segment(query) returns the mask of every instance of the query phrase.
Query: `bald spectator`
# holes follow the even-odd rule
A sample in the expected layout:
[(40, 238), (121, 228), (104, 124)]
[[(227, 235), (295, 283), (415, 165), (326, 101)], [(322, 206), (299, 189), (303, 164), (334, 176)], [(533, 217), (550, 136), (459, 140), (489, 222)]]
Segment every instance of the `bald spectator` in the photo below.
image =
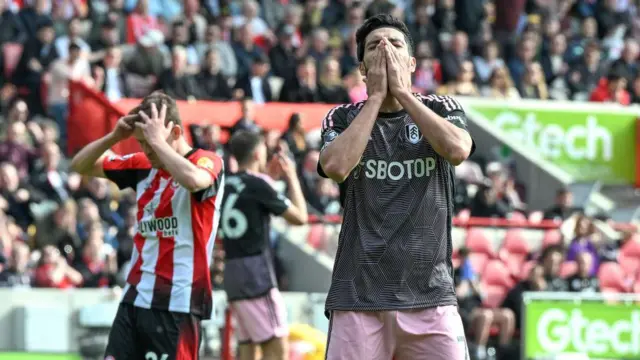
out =
[(253, 60), (262, 56), (263, 52), (254, 42), (254, 34), (252, 28), (248, 23), (237, 28), (237, 41), (232, 45), (238, 62), (237, 78), (241, 78), (249, 74)]
[(254, 36), (262, 36), (266, 35), (271, 32), (266, 22), (261, 18), (259, 16), (260, 5), (256, 1), (252, 0), (244, 0), (242, 3), (242, 11), (241, 15), (236, 16), (233, 18), (233, 22), (234, 26), (238, 27), (246, 25), (250, 27), (251, 31)]

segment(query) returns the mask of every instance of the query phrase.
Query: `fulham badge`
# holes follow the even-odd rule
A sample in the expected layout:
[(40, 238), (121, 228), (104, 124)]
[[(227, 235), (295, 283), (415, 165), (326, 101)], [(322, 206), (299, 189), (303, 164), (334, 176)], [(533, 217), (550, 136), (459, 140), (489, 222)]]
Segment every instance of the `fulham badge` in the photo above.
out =
[(422, 134), (421, 134), (417, 125), (413, 124), (407, 124), (405, 128), (405, 132), (407, 140), (411, 143), (413, 144), (417, 144), (422, 138)]

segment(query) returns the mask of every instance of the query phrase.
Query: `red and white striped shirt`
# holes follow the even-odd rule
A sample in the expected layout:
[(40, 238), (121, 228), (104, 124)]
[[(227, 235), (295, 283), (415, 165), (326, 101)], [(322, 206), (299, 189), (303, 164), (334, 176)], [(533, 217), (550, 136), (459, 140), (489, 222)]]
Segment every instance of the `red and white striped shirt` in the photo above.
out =
[(147, 157), (142, 153), (107, 157), (103, 163), (104, 174), (122, 189), (129, 188), (136, 190), (137, 208), (137, 220), (131, 264), (122, 301), (142, 308), (194, 314), (206, 319), (210, 317), (212, 309), (212, 287), (209, 269), (220, 216), (220, 206), (223, 195), (224, 183), (223, 160), (217, 155), (208, 151), (195, 149), (184, 156), (190, 161), (211, 174), (213, 181), (209, 188), (193, 193), (178, 184), (167, 171), (153, 168)]

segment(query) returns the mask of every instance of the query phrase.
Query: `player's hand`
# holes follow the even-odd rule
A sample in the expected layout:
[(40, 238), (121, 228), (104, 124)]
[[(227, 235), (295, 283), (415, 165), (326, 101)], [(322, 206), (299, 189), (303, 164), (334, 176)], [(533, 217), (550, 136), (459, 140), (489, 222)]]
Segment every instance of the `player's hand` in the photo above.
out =
[(135, 123), (135, 126), (141, 130), (145, 138), (149, 144), (157, 144), (161, 142), (166, 142), (174, 125), (172, 121), (165, 125), (165, 121), (167, 108), (166, 104), (163, 104), (159, 112), (155, 104), (151, 104), (151, 114), (147, 114), (143, 111), (138, 112), (142, 121)]
[(297, 179), (296, 165), (290, 157), (286, 155), (287, 154), (283, 152), (276, 154), (278, 161), (280, 167), (284, 176), (285, 176), (287, 180)]
[(384, 50), (385, 43), (381, 41), (376, 48), (374, 57), (372, 60), (373, 65), (368, 69), (364, 80), (367, 84), (368, 96), (370, 98), (376, 97), (383, 101), (386, 97), (388, 90), (387, 62)]
[(386, 59), (387, 74), (389, 87), (389, 92), (396, 98), (403, 93), (411, 90), (411, 71), (406, 60), (403, 60), (398, 51), (389, 41), (386, 37), (383, 41), (386, 45), (383, 49)]
[(133, 134), (134, 128), (134, 124), (138, 116), (136, 115), (127, 115), (120, 118), (117, 122), (115, 127), (112, 132), (115, 137), (119, 140), (123, 140), (129, 138)]

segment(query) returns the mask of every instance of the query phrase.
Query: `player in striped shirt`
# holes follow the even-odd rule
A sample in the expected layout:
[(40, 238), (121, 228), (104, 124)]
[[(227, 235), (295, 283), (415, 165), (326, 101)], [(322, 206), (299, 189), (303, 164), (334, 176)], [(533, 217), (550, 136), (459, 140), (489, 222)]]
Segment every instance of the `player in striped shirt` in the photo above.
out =
[[(113, 131), (83, 148), (72, 160), (72, 168), (81, 174), (111, 179), (122, 189), (131, 188), (137, 193), (137, 227), (131, 264), (123, 297), (110, 333), (105, 359), (112, 360), (142, 359), (191, 360), (198, 358), (200, 320), (209, 318), (212, 311), (212, 289), (209, 269), (219, 218), (224, 186), (223, 163), (219, 156), (207, 151), (194, 149), (187, 143), (175, 100), (164, 94), (155, 92), (144, 99), (140, 106), (118, 121)], [(121, 156), (109, 154), (109, 148), (133, 135), (140, 144), (143, 152)]]

